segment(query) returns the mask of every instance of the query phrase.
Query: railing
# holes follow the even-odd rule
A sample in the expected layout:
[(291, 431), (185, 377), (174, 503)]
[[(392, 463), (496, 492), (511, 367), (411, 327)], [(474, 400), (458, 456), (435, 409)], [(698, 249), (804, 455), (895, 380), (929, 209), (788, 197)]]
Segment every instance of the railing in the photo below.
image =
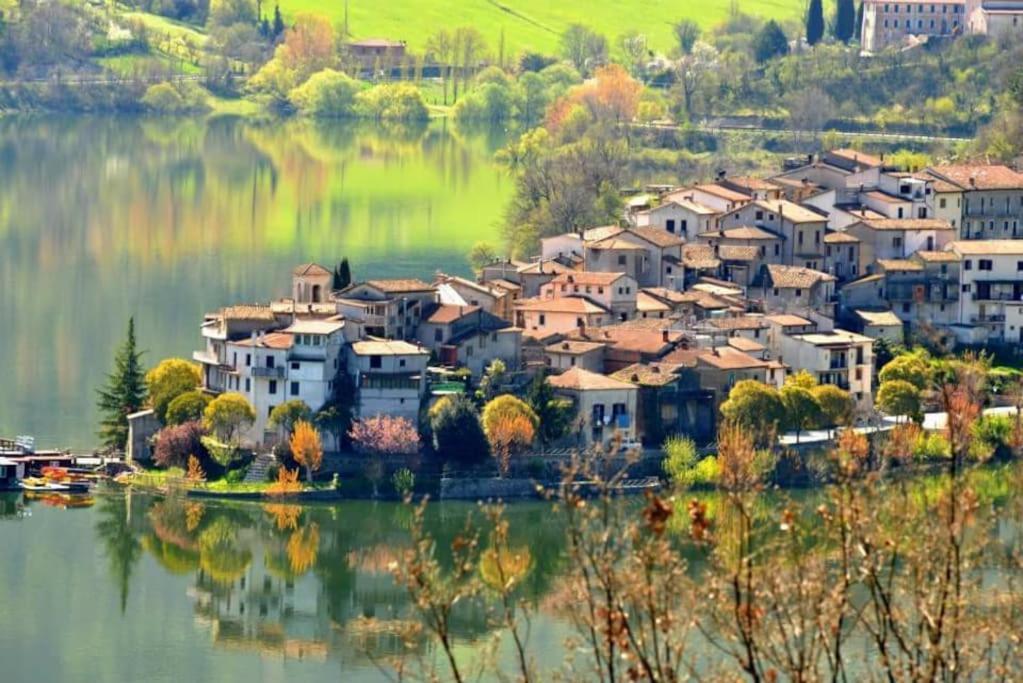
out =
[(971, 316), (971, 322), (976, 323), (992, 323), (1005, 322), (1006, 318), (1005, 314), (987, 314), (985, 315), (979, 315)]
[(991, 292), (984, 294), (977, 292), (971, 298), (975, 301), (1023, 301), (1023, 293)]

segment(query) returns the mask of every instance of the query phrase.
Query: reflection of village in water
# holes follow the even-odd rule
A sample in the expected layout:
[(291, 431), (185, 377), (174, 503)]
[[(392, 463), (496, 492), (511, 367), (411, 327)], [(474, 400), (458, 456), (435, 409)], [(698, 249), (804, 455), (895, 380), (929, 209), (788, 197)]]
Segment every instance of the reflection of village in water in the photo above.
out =
[[(122, 601), (127, 602), (132, 570), (148, 554), (168, 573), (193, 577), (188, 590), (198, 624), (208, 629), (216, 647), (253, 651), (268, 657), (325, 661), (386, 663), (390, 657), (425, 651), (427, 639), (418, 632), (418, 623), (405, 588), (395, 582), (391, 569), (408, 546), (413, 509), (398, 503), (351, 502), (337, 505), (303, 506), (281, 503), (231, 505), (171, 497), (160, 499), (128, 493), (124, 496), (99, 496), (97, 532), (111, 563), (112, 575), (121, 581)], [(516, 570), (522, 574), (522, 589), (527, 597), (543, 600), (558, 569), (563, 529), (553, 521), (546, 504), (520, 506), (510, 511), (517, 523), (512, 526), (530, 534), (516, 545)], [(452, 539), (463, 530), (471, 505), (431, 506), (424, 521), (437, 541), (437, 554), (444, 564)], [(498, 627), (485, 608), (467, 604), (456, 610), (453, 621), (456, 638), (476, 642)], [(478, 568), (484, 585), (488, 584), (487, 552)]]

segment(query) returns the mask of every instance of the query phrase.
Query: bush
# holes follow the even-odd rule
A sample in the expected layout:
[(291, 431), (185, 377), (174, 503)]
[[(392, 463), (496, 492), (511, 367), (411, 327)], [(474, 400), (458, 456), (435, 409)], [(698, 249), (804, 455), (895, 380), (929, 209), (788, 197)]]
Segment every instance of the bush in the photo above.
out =
[(243, 467), (241, 468), (229, 470), (224, 477), (229, 484), (238, 484), (243, 481), (248, 471), (248, 467)]
[(310, 116), (325, 118), (345, 118), (353, 116), (355, 112), (356, 97), (360, 89), (359, 83), (345, 74), (331, 69), (325, 69), (311, 76), (305, 83), (291, 90), (288, 98), (300, 113)]
[(358, 93), (356, 99), (355, 111), (359, 116), (380, 120), (409, 122), (426, 120), (429, 116), (429, 112), (421, 93), (415, 86), (405, 83), (383, 84)]
[(915, 441), (912, 453), (914, 460), (922, 462), (930, 462), (948, 459), (951, 455), (951, 447), (946, 437), (939, 433), (935, 432), (921, 432)]
[(415, 484), (415, 475), (409, 468), (401, 468), (393, 473), (391, 480), (396, 493), (401, 496), (409, 495), (413, 491)]
[(691, 476), (697, 461), (698, 455), (695, 443), (691, 438), (680, 436), (672, 436), (665, 440), (662, 449), (666, 456), (662, 462), (662, 469), (673, 485), (679, 488), (687, 488), (692, 485)]
[(171, 401), (167, 408), (166, 421), (167, 425), (176, 425), (194, 421), (201, 421), (206, 407), (212, 400), (211, 396), (199, 390), (193, 390), (182, 394)]
[(203, 112), (209, 109), (205, 93), (197, 84), (189, 82), (175, 83), (164, 82), (149, 86), (141, 100), (145, 108), (151, 112), (161, 114), (182, 114)]
[(156, 434), (153, 454), (155, 463), (162, 467), (186, 467), (190, 455), (195, 455), (201, 463), (209, 459), (208, 451), (203, 444), (202, 439), (205, 433), (201, 424), (197, 421), (191, 421), (176, 425), (166, 426)]
[(479, 416), (473, 403), (463, 395), (444, 397), (433, 406), (429, 413), (435, 448), (442, 457), (460, 464), (469, 465), (484, 462), (490, 455), (488, 442), (481, 426)]

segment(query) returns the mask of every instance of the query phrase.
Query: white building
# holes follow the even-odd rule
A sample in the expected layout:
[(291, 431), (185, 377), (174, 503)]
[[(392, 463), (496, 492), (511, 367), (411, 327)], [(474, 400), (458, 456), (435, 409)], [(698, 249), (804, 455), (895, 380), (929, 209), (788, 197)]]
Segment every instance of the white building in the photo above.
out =
[(776, 346), (773, 350), (781, 361), (791, 368), (791, 372), (807, 371), (815, 377), (820, 384), (832, 384), (851, 393), (859, 409), (866, 410), (872, 406), (873, 338), (840, 329), (830, 331), (799, 334), (781, 334), (775, 337)]
[(963, 240), (950, 243), (947, 248), (959, 256), (960, 289), (958, 323), (952, 328), (961, 343), (994, 343), (1023, 344), (1023, 240)]
[(357, 413), (362, 418), (384, 415), (407, 418), (413, 425), (418, 425), (421, 398), (425, 392), (426, 372), (430, 354), (428, 350), (419, 345), (397, 340), (368, 339), (350, 344), (348, 352), (348, 371), (353, 377), (358, 394)]

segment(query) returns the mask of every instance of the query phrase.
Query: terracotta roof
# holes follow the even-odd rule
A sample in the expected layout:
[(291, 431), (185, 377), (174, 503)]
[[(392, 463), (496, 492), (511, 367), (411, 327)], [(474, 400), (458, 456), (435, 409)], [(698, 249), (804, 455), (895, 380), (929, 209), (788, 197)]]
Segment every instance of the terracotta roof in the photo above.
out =
[(991, 165), (977, 164), (975, 165), (947, 165), (930, 167), (928, 171), (952, 182), (965, 190), (1023, 189), (1023, 174), (1018, 173), (1003, 165)]
[(673, 191), (664, 197), (666, 203), (674, 203), (694, 213), (705, 215), (716, 215), (718, 211), (695, 200), (692, 195), (692, 190), (688, 189)]
[(641, 289), (641, 293), (649, 295), (665, 302), (675, 304), (684, 303), (688, 301), (684, 292), (680, 292), (675, 290), (663, 287), (649, 287)]
[(637, 363), (621, 369), (611, 374), (611, 378), (644, 386), (664, 386), (678, 381), (679, 377), (677, 373), (682, 367), (681, 365), (662, 362), (654, 362), (652, 363)]
[(577, 367), (573, 367), (562, 374), (548, 377), (547, 381), (552, 387), (569, 390), (583, 391), (592, 390), (635, 390), (636, 388), (633, 384), (582, 369)]
[(860, 243), (859, 239), (852, 235), (844, 232), (834, 231), (836, 232), (830, 232), (824, 236), (824, 242), (827, 244), (835, 244)]
[(331, 275), (331, 272), (322, 266), (315, 263), (308, 263), (297, 266), (293, 270), (293, 275), (298, 276), (317, 275), (321, 276), (325, 275), (327, 276)]
[(708, 350), (703, 350), (698, 357), (699, 361), (718, 369), (727, 370), (758, 368), (763, 368), (767, 366), (767, 362), (754, 357), (744, 352), (729, 346), (721, 346)]
[(736, 316), (730, 317), (713, 318), (707, 321), (708, 325), (717, 329), (726, 330), (753, 330), (767, 328), (769, 325), (762, 316)]
[(905, 259), (878, 259), (877, 263), (884, 271), (903, 272), (908, 272), (923, 271), (923, 266), (919, 262)]
[(365, 284), (386, 293), (391, 294), (407, 292), (419, 292), (434, 291), (433, 286), (419, 279), (380, 279), (376, 280), (367, 280)]
[(871, 208), (858, 205), (836, 205), (835, 208), (846, 213), (851, 216), (862, 220), (867, 219), (883, 219), (887, 217)]
[(377, 355), (381, 356), (386, 355), (429, 355), (429, 351), (419, 346), (400, 340), (383, 340), (371, 339), (352, 343), (351, 348), (356, 355), (364, 356)]
[(550, 274), (554, 275), (574, 270), (556, 261), (550, 260), (544, 260), (522, 266), (516, 270), (521, 274)]
[(686, 267), (699, 270), (704, 269), (714, 269), (720, 266), (720, 260), (714, 255), (714, 251), (711, 246), (702, 244), (688, 244), (683, 247), (683, 262)]
[(860, 309), (855, 310), (856, 315), (868, 325), (891, 326), (902, 326), (902, 321), (890, 310), (876, 311)]
[(328, 335), (338, 331), (344, 328), (344, 322), (340, 320), (298, 319), (293, 322), (284, 332), (295, 334), (305, 334)]
[(867, 219), (859, 222), (877, 231), (934, 230), (952, 230), (953, 228), (949, 222), (941, 219), (931, 218), (916, 218), (900, 219), (887, 218), (883, 219)]
[(728, 345), (741, 351), (748, 353), (752, 353), (764, 351), (767, 348), (762, 344), (754, 340), (739, 336), (729, 337), (727, 341)]
[(954, 241), (948, 244), (946, 249), (967, 255), (1023, 255), (1023, 240), (1008, 240), (966, 240)]
[(835, 281), (834, 277), (830, 274), (803, 267), (774, 264), (768, 264), (766, 269), (772, 286), (782, 288), (808, 288), (820, 282)]
[(799, 339), (817, 346), (844, 345), (852, 343), (873, 343), (873, 339), (869, 337), (844, 330), (838, 329), (828, 332), (821, 332), (801, 334), (792, 336), (793, 339)]
[(874, 167), (881, 166), (883, 163), (879, 157), (865, 153), (861, 151), (846, 148), (839, 149), (828, 151), (827, 154), (842, 159), (860, 164), (869, 167)]
[(218, 315), (224, 320), (237, 320), (274, 322), (276, 319), (271, 308), (266, 306), (250, 305), (236, 305), (223, 308)]
[(683, 244), (684, 240), (666, 231), (656, 227), (650, 226), (633, 227), (629, 231), (644, 240), (658, 247), (665, 248), (678, 246)]
[(913, 256), (925, 262), (957, 262), (961, 260), (960, 256), (954, 252), (948, 251), (930, 251), (922, 250), (914, 253)]
[(729, 201), (742, 202), (748, 202), (750, 198), (748, 195), (730, 189), (714, 183), (696, 185), (693, 189), (725, 199)]
[(759, 207), (783, 216), (785, 219), (794, 223), (823, 222), (827, 222), (827, 217), (820, 214), (808, 208), (787, 200), (758, 200), (752, 203)]
[(548, 345), (544, 350), (550, 353), (573, 355), (580, 355), (605, 348), (605, 343), (574, 340), (565, 340), (554, 344)]
[(768, 240), (785, 239), (784, 236), (766, 229), (754, 226), (740, 226), (717, 231), (703, 233), (697, 237), (713, 236), (726, 239), (749, 240)]
[(625, 228), (615, 225), (608, 226), (603, 226), (590, 228), (583, 231), (582, 238), (585, 241), (598, 241), (623, 233)]
[(723, 260), (740, 261), (754, 261), (758, 259), (760, 252), (759, 247), (753, 246), (721, 245), (718, 250), (718, 257)]
[(750, 190), (766, 191), (779, 189), (777, 185), (768, 180), (752, 176), (728, 176), (725, 181)]
[(292, 348), (294, 344), (294, 338), (292, 334), (281, 332), (272, 332), (255, 338), (249, 338), (241, 340), (235, 343), (240, 346), (284, 350)]
[(382, 38), (367, 38), (349, 42), (346, 45), (358, 47), (381, 47), (396, 48), (405, 46), (405, 42)]
[(598, 286), (609, 286), (618, 280), (627, 276), (625, 272), (572, 271), (556, 275), (550, 284), (572, 284)]
[(892, 204), (907, 203), (911, 203), (912, 200), (895, 195), (879, 190), (873, 190), (863, 193), (864, 197), (885, 203)]
[(811, 320), (792, 314), (776, 314), (765, 316), (765, 319), (780, 325), (784, 327), (809, 325), (813, 324)]
[[(666, 330), (671, 321), (663, 320), (645, 320), (619, 325), (615, 325), (576, 331), (570, 335), (573, 339), (605, 343), (618, 349), (633, 351), (649, 355), (659, 355), (667, 352), (676, 343), (682, 340), (685, 336), (682, 332)], [(662, 324), (666, 329), (654, 329), (634, 324), (639, 322), (656, 323)]]
[(648, 312), (657, 311), (668, 311), (672, 308), (659, 298), (646, 292), (641, 291), (637, 294), (636, 303), (636, 307), (638, 311)]
[(921, 179), (930, 182), (935, 193), (939, 193), (962, 192), (962, 188), (956, 184), (932, 172), (926, 170), (916, 175)]
[(634, 243), (616, 236), (612, 236), (593, 242), (587, 242), (587, 246), (592, 249), (603, 250), (643, 250), (643, 247)]
[(459, 306), (447, 304), (440, 304), (434, 309), (426, 319), (425, 322), (435, 324), (449, 324), (467, 315), (474, 313), (479, 310), (479, 306)]
[(520, 291), (521, 289), (521, 285), (504, 279), (499, 278), (497, 279), (489, 280), (488, 283), (494, 287), (511, 292)]
[(577, 296), (567, 296), (548, 299), (531, 298), (518, 301), (514, 304), (519, 310), (563, 313), (586, 314), (609, 313), (607, 309), (585, 298)]

